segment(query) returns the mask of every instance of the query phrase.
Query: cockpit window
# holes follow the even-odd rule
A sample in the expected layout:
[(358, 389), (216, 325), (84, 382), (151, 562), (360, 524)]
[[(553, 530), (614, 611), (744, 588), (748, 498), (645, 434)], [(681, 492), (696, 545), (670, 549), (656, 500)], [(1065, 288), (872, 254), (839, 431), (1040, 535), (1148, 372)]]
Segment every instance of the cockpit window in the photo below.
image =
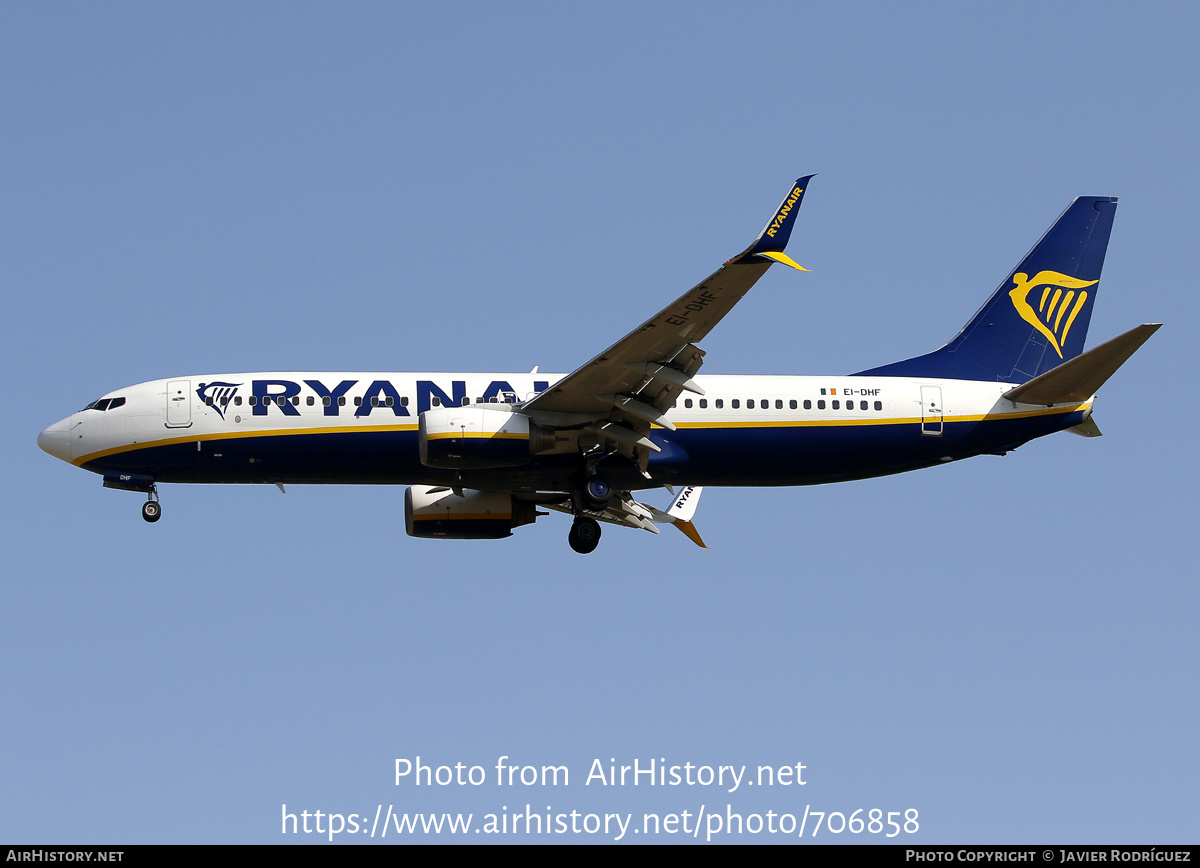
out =
[(83, 410), (95, 410), (104, 411), (124, 406), (126, 399), (122, 397), (106, 398), (99, 399), (84, 407)]

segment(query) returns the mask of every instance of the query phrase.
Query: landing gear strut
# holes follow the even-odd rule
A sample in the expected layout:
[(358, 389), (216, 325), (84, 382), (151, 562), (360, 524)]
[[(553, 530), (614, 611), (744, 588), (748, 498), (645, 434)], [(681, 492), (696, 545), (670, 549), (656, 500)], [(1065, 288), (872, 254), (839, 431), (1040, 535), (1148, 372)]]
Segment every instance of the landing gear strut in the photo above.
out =
[(161, 517), (161, 506), (158, 500), (157, 489), (155, 484), (151, 482), (148, 492), (148, 500), (143, 504), (142, 511), (142, 516), (145, 521), (151, 523), (157, 522)]
[(593, 519), (585, 517), (577, 517), (574, 522), (570, 531), (568, 539), (571, 547), (575, 552), (582, 554), (592, 553), (598, 545), (601, 535), (600, 524)]

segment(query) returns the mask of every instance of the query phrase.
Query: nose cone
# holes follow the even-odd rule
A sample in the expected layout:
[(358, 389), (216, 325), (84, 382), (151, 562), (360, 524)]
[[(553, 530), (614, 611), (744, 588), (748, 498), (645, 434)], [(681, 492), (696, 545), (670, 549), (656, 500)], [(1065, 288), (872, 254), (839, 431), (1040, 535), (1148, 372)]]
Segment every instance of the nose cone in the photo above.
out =
[(37, 442), (39, 447), (48, 454), (65, 461), (70, 461), (70, 437), (69, 426), (70, 418), (59, 421), (50, 426), (38, 435)]

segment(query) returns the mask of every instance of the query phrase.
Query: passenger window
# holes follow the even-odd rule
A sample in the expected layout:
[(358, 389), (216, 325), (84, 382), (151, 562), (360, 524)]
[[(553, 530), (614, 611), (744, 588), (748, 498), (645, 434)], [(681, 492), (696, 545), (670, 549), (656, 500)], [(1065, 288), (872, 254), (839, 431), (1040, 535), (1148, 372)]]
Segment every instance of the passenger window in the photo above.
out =
[(747, 399), (746, 405), (748, 409), (755, 409), (755, 403), (754, 399)]
[(371, 407), (379, 407), (379, 400), (378, 396), (371, 396)]
[(817, 405), (818, 409), (822, 410), (826, 408), (826, 402), (823, 400), (818, 400)]
[(685, 399), (684, 404), (685, 408), (690, 409), (693, 405), (692, 399)]
[(731, 409), (739, 409), (740, 404), (739, 399), (731, 399)]
[(706, 409), (708, 405), (707, 399), (699, 399), (699, 407), (702, 409)]
[(292, 397), (291, 402), (294, 406), (298, 406), (300, 402), (299, 396), (298, 395)]
[[(778, 399), (775, 402), (776, 409), (783, 409), (783, 404), (782, 400)], [(794, 409), (794, 402), (791, 403)]]
[(440, 398), (437, 396), (432, 396), (431, 401), (431, 405), (435, 407), (441, 406)]
[(789, 408), (795, 410), (793, 409), (797, 409), (797, 400), (793, 399), (789, 401)]
[(715, 406), (718, 410), (723, 408), (723, 399), (716, 399), (715, 402)]
[(394, 407), (394, 399), (391, 395), (385, 398), (385, 405), (388, 407)]
[(257, 402), (257, 396), (250, 395), (248, 399), (248, 406), (256, 406)]
[(804, 409), (808, 410), (812, 409), (812, 403), (810, 399), (805, 399), (803, 403)]
[(354, 402), (355, 406), (361, 406), (363, 400), (361, 396), (358, 396), (354, 398)]
[[(346, 406), (346, 398), (344, 395), (338, 397), (338, 406)], [(356, 399), (356, 406), (358, 402)]]
[(874, 408), (876, 411), (880, 411), (884, 408), (881, 401), (874, 401)]
[(210, 396), (206, 396), (204, 400), (205, 405), (210, 407), (214, 405), (214, 399)]
[(242, 398), (241, 396), (237, 396), (234, 398), (234, 402), (235, 406), (241, 406), (242, 404)]
[(408, 406), (409, 402), (409, 400), (407, 396), (402, 396), (401, 399), (401, 406)]
[(276, 397), (276, 401), (277, 405), (281, 407), (286, 403), (286, 397), (282, 395)]
[(833, 409), (835, 410), (840, 409), (840, 404), (839, 400), (833, 400), (831, 403)]
[(307, 406), (314, 406), (315, 402), (315, 398), (312, 396), (307, 396), (306, 401)]
[(868, 402), (864, 400), (860, 402), (860, 410), (864, 411), (868, 409)]
[[(327, 395), (322, 397), (322, 405), (326, 407), (331, 406), (332, 404), (331, 396)], [(344, 402), (344, 398), (340, 399)]]

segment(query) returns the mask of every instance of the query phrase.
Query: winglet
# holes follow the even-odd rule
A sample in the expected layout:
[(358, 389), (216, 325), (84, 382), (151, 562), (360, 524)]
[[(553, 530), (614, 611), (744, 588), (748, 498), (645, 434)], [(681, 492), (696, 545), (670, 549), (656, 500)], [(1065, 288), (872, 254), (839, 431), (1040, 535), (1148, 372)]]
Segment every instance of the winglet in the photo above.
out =
[(676, 522), (689, 522), (694, 515), (704, 487), (687, 486), (674, 499), (666, 514), (667, 519)]
[(808, 183), (814, 175), (809, 175), (796, 180), (762, 231), (751, 246), (732, 261), (744, 261), (751, 257), (760, 257), (779, 262), (806, 271), (783, 253), (787, 244)]
[(757, 255), (763, 256), (802, 271), (807, 271), (809, 270), (800, 265), (790, 258), (784, 253), (776, 251), (764, 251)]
[(677, 521), (673, 524), (690, 539), (700, 547), (707, 549), (709, 548), (703, 541), (692, 522), (688, 521)]
[(673, 523), (679, 530), (700, 547), (708, 549), (691, 520), (695, 512), (703, 488), (688, 486), (683, 489), (673, 501), (672, 505), (662, 519)]

